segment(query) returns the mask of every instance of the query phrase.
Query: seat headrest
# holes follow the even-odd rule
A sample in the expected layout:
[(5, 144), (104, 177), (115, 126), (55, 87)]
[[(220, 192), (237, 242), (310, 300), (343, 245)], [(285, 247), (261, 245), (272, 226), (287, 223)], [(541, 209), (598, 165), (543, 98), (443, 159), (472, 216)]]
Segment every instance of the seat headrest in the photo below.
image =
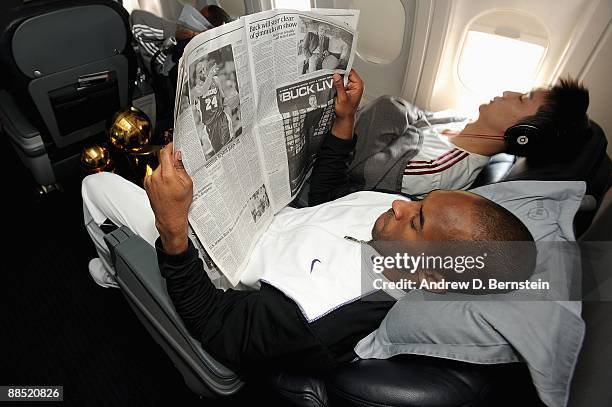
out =
[(0, 10), (0, 62), (8, 71), (8, 83), (14, 82), (15, 78), (24, 76), (28, 81), (41, 75), (47, 75), (123, 52), (130, 47), (129, 15), (120, 2), (109, 0), (55, 0), (53, 1), (33, 1), (8, 7), (3, 1)]

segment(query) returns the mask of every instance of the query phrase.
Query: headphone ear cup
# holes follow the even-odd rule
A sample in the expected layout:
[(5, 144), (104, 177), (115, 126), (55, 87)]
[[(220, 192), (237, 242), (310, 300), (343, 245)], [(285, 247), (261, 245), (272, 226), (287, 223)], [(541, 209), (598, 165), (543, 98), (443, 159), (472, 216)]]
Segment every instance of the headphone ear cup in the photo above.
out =
[(529, 155), (529, 153), (538, 142), (541, 137), (542, 133), (538, 127), (527, 124), (518, 124), (510, 127), (505, 131), (504, 138), (506, 146), (506, 153), (521, 156)]

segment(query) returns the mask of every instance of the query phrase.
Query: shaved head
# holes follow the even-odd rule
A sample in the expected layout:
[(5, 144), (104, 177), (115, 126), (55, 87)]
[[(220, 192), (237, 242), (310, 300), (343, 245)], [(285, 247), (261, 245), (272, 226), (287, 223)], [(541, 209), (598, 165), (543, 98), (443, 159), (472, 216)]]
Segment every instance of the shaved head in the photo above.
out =
[(531, 234), (519, 219), (501, 206), (487, 199), (473, 193), (464, 191), (434, 190), (424, 200), (418, 201), (396, 200), (388, 211), (380, 215), (375, 224), (372, 231), (373, 240), (419, 241), (533, 241)]
[[(458, 250), (454, 255), (462, 255), (487, 253), (487, 266), (480, 276), (506, 281), (529, 278), (535, 266), (537, 253), (532, 235), (523, 223), (513, 214), (494, 202), (471, 192), (438, 190), (432, 192), (422, 201), (397, 200), (392, 203), (392, 208), (379, 216), (372, 230), (372, 246), (382, 254), (388, 256), (393, 256), (397, 253), (409, 253), (422, 250), (433, 252), (438, 255), (448, 254)], [(442, 276), (448, 280), (461, 281), (469, 276), (454, 273)], [(454, 242), (458, 244), (440, 244), (432, 242)]]
[(506, 209), (492, 201), (482, 197), (474, 202), (474, 210), (477, 214), (470, 240), (477, 241), (533, 241), (532, 235), (523, 223), (514, 215)]

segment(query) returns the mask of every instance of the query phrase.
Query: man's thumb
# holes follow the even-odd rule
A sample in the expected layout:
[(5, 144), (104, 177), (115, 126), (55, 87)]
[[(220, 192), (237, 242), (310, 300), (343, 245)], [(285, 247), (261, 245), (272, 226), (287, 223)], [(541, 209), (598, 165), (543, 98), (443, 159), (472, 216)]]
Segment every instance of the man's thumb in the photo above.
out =
[(337, 73), (333, 75), (333, 84), (336, 90), (337, 94), (337, 101), (342, 102), (346, 101), (347, 97), (346, 91), (343, 84), (342, 77), (338, 74)]

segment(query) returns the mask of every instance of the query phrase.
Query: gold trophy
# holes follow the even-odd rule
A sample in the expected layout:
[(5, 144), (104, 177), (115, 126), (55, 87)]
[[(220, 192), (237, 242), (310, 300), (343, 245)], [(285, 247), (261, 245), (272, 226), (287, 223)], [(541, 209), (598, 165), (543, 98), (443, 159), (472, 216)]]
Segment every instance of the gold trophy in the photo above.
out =
[(163, 147), (148, 144), (151, 139), (151, 126), (150, 121), (146, 114), (134, 107), (131, 107), (120, 111), (114, 116), (110, 123), (108, 130), (109, 139), (111, 144), (118, 153), (124, 157), (128, 172), (123, 174), (127, 178), (140, 185), (148, 171), (152, 171), (158, 164), (156, 153)]
[(147, 145), (151, 138), (151, 126), (150, 121), (146, 114), (134, 107), (119, 111), (112, 119), (108, 132), (111, 144), (118, 150), (127, 153), (139, 152), (143, 147)]
[(97, 144), (93, 144), (83, 148), (81, 155), (81, 168), (84, 174), (88, 175), (99, 172), (106, 171), (112, 172), (114, 169), (114, 164), (112, 159), (110, 156), (108, 148)]

